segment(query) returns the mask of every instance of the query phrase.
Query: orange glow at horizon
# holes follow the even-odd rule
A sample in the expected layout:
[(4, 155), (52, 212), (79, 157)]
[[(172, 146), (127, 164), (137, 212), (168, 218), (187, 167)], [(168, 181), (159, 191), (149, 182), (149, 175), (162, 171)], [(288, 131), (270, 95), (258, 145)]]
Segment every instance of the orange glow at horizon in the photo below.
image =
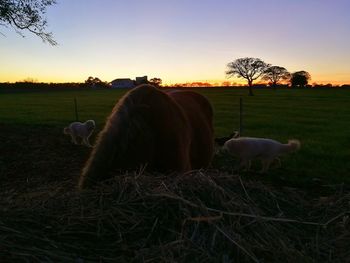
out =
[[(166, 86), (170, 86), (178, 84), (182, 84), (201, 83), (208, 83), (212, 85), (213, 86), (245, 86), (247, 85), (247, 81), (243, 79), (224, 79), (220, 80), (201, 80), (176, 82), (176, 81), (163, 81), (162, 85)], [(326, 79), (324, 80), (317, 80), (311, 79), (308, 84), (312, 85), (316, 84), (323, 85), (330, 84), (334, 86), (349, 85), (350, 83), (350, 79), (347, 81), (331, 81)], [(256, 81), (252, 83), (255, 84), (268, 84), (267, 82), (261, 81)], [(281, 82), (280, 84), (288, 84), (288, 82), (284, 83)]]
[[(84, 82), (90, 76), (86, 76), (86, 78), (77, 79), (73, 77), (69, 78), (61, 77), (51, 77), (37, 78), (34, 76), (17, 76), (14, 74), (8, 74), (5, 78), (1, 73), (0, 78), (0, 83), (11, 83), (29, 81), (27, 82), (46, 83), (80, 83)], [(246, 86), (248, 82), (244, 79), (240, 78), (232, 78), (228, 79), (208, 79), (192, 80), (188, 80), (170, 81), (162, 78), (162, 85), (165, 86), (184, 85), (194, 83), (208, 83), (212, 86)], [(332, 80), (331, 76), (324, 77), (320, 76), (318, 79), (312, 78), (308, 83), (312, 85), (317, 84), (322, 85), (331, 84), (334, 86), (338, 86), (350, 84), (350, 79), (345, 78), (338, 80)], [(267, 82), (256, 80), (253, 84), (268, 84)], [(113, 80), (108, 80), (101, 78), (98, 76), (91, 75), (94, 77), (98, 77), (103, 81), (109, 82)], [(280, 83), (283, 84), (289, 84), (288, 83)], [(149, 77), (150, 79), (154, 77)]]

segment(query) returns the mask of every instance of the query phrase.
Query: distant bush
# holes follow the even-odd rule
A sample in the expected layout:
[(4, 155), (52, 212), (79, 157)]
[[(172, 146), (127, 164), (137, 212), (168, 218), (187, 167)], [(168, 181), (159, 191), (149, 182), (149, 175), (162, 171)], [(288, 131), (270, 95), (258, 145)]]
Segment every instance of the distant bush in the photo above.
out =
[(88, 86), (84, 83), (42, 83), (30, 82), (22, 81), (24, 82), (6, 83), (0, 83), (0, 88), (3, 89), (7, 89), (5, 88), (12, 89), (59, 89), (63, 88), (67, 89), (78, 88), (87, 88)]

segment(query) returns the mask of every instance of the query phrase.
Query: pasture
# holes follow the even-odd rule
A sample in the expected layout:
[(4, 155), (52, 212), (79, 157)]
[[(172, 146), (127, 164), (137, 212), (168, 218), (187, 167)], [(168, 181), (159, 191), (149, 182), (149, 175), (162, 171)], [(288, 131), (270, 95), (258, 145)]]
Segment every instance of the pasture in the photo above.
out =
[(98, 260), (104, 262), (123, 261), (188, 261), (196, 257), (198, 262), (240, 260), (247, 262), (278, 262), (282, 260), (304, 262), (343, 262), (349, 256), (350, 228), (349, 212), (350, 154), (350, 90), (325, 89), (321, 90), (256, 90), (254, 97), (249, 97), (245, 89), (195, 89), (206, 96), (214, 106), (214, 123), (216, 136), (224, 136), (239, 128), (239, 98), (243, 98), (243, 136), (272, 138), (286, 143), (288, 139), (300, 139), (302, 146), (300, 151), (282, 158), (282, 167), (270, 170), (266, 175), (259, 174), (260, 163), (253, 163), (252, 171), (238, 175), (234, 168), (238, 161), (221, 153), (215, 157), (210, 170), (195, 172), (189, 176), (150, 174), (137, 171), (124, 174), (80, 195), (75, 190), (80, 169), (89, 155), (90, 149), (72, 144), (62, 131), (70, 122), (75, 121), (74, 98), (77, 98), (79, 120), (95, 119), (97, 130), (90, 140), (92, 144), (114, 104), (127, 90), (77, 90), (0, 92), (0, 205), (3, 216), (0, 220), (0, 258), (53, 262), (62, 260), (88, 262)]
[[(255, 97), (249, 97), (246, 90), (214, 89), (197, 89), (197, 91), (207, 96), (212, 103), (215, 111), (214, 122), (216, 136), (224, 136), (230, 134), (232, 130), (238, 130), (239, 124), (239, 98), (243, 97), (243, 136), (272, 138), (285, 143), (291, 138), (299, 139), (303, 145), (300, 152), (284, 158), (282, 168), (275, 170), (271, 170), (269, 174), (260, 178), (262, 180), (284, 180), (289, 183), (305, 186), (319, 179), (327, 183), (349, 183), (350, 159), (350, 137), (348, 129), (350, 122), (350, 90), (344, 90), (257, 90)], [(0, 94), (0, 123), (6, 127), (16, 126), (20, 130), (32, 129), (39, 134), (43, 127), (56, 132), (61, 137), (68, 141), (60, 132), (64, 126), (75, 120), (74, 103), (74, 98), (77, 98), (79, 120), (94, 119), (97, 125), (97, 131), (103, 127), (106, 118), (117, 100), (124, 94), (125, 90), (68, 90), (62, 91), (30, 92)], [(222, 166), (226, 169), (230, 169), (230, 161), (222, 163), (217, 164)], [(40, 136), (45, 137), (45, 132)]]

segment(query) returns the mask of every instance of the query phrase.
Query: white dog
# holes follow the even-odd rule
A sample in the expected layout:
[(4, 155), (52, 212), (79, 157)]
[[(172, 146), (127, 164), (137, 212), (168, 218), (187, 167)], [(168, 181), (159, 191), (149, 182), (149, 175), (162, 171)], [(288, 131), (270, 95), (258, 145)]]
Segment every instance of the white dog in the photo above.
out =
[(240, 160), (240, 167), (244, 167), (249, 171), (252, 159), (261, 159), (262, 164), (262, 168), (261, 172), (265, 173), (269, 168), (271, 164), (276, 159), (281, 166), (278, 156), (299, 150), (300, 146), (300, 142), (297, 140), (289, 140), (287, 144), (283, 144), (277, 141), (271, 139), (259, 138), (242, 137), (240, 138), (233, 138), (225, 142), (223, 148), (227, 151), (232, 155), (238, 157)]
[(81, 144), (84, 144), (89, 147), (92, 147), (89, 141), (89, 138), (93, 132), (95, 128), (95, 121), (93, 120), (88, 120), (84, 123), (78, 122), (74, 122), (69, 125), (69, 126), (64, 128), (64, 134), (68, 134), (71, 136), (73, 144), (79, 144), (77, 140), (78, 136), (82, 139)]

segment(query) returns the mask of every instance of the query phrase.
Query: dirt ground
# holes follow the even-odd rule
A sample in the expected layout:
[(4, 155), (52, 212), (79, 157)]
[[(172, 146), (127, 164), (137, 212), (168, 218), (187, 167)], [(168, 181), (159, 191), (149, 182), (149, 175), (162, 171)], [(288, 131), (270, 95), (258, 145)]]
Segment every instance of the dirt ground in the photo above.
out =
[(6, 189), (16, 187), (17, 191), (25, 191), (39, 186), (48, 184), (57, 181), (61, 181), (69, 179), (76, 180), (84, 161), (87, 159), (90, 149), (79, 145), (75, 145), (70, 142), (70, 137), (63, 135), (62, 130), (54, 127), (40, 127), (22, 126), (0, 125), (0, 172), (1, 188)]

